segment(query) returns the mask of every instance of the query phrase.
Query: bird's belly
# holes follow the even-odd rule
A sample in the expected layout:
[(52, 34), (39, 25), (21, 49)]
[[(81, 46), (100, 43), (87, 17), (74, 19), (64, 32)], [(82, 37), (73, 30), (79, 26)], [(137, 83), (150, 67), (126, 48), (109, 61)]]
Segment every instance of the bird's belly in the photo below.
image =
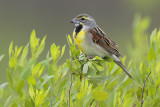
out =
[(110, 56), (107, 51), (106, 52), (103, 48), (96, 44), (92, 41), (85, 41), (81, 43), (80, 46), (82, 48), (83, 52), (84, 53), (89, 56), (98, 56), (102, 58), (105, 57), (109, 57)]

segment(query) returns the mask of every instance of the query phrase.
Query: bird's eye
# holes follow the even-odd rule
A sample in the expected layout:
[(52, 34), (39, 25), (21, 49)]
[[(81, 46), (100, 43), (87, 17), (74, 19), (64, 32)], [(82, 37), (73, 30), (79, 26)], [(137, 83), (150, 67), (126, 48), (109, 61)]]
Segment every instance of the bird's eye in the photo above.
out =
[(85, 20), (85, 18), (81, 18), (81, 20)]

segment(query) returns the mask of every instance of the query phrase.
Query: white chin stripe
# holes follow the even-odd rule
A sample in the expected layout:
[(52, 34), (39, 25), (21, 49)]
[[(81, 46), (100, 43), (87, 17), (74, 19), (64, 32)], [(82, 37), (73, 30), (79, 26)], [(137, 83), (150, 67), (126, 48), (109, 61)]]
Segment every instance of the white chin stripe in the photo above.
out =
[(77, 24), (77, 22), (75, 25), (76, 27), (80, 25), (81, 24)]

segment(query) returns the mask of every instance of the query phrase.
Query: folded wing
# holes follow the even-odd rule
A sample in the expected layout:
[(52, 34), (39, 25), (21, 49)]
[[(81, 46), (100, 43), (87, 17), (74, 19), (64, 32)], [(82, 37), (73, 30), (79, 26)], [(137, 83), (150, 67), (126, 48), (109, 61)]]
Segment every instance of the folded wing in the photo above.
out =
[(118, 57), (120, 57), (121, 56), (117, 48), (117, 46), (115, 42), (108, 37), (106, 35), (98, 26), (97, 27), (90, 29), (90, 31), (88, 32), (92, 33), (93, 37), (92, 40), (93, 38), (93, 42), (102, 47), (110, 54), (112, 55), (113, 54), (117, 56)]

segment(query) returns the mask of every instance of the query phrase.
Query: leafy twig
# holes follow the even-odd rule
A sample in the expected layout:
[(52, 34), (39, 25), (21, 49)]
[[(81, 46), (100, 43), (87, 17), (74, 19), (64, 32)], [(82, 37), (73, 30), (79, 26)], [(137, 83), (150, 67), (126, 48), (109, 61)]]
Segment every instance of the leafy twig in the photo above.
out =
[(70, 69), (71, 80), (69, 92), (69, 107), (70, 107), (70, 93), (72, 85), (72, 74)]
[[(71, 73), (72, 63), (73, 59), (71, 59), (71, 60), (70, 72), (71, 80), (69, 92), (69, 107), (70, 107), (70, 93), (72, 85), (72, 71)], [(72, 53), (71, 54), (71, 58), (72, 58)]]
[(94, 101), (95, 101), (94, 98), (90, 104), (90, 107), (91, 107)]
[(50, 91), (49, 94), (50, 92), (49, 97), (50, 103), (50, 107), (52, 107), (52, 102), (50, 94), (51, 95)]
[(145, 85), (146, 81), (151, 73), (151, 70), (150, 72), (147, 76), (144, 82), (144, 84), (142, 92), (142, 96), (141, 103), (141, 107), (142, 107), (144, 102), (143, 97)]
[(125, 99), (122, 99), (121, 106), (123, 106), (124, 100)]

